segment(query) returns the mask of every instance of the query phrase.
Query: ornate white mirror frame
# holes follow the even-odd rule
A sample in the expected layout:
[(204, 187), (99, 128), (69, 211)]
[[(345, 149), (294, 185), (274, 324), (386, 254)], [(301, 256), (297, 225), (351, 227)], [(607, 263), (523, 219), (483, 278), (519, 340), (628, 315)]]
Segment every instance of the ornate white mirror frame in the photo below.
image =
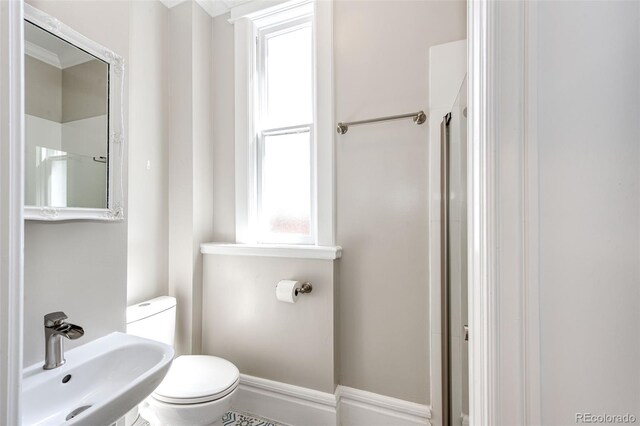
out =
[(108, 146), (108, 197), (107, 208), (86, 208), (35, 206), (24, 206), (24, 218), (28, 220), (41, 220), (52, 221), (85, 219), (92, 220), (119, 221), (124, 219), (123, 194), (123, 187), (124, 135), (123, 99), (124, 79), (124, 59), (107, 48), (84, 36), (48, 14), (25, 3), (24, 8), (24, 19), (100, 59), (107, 63), (109, 67)]

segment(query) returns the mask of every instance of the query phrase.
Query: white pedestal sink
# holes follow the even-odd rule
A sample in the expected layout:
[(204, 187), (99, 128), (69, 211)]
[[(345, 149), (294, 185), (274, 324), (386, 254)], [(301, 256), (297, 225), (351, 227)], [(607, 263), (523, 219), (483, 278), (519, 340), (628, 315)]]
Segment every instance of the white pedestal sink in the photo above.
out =
[(115, 422), (152, 393), (166, 375), (174, 356), (173, 348), (165, 344), (117, 332), (106, 336), (68, 351), (65, 355), (66, 363), (60, 367), (52, 370), (43, 370), (40, 363), (24, 369), (22, 400), (22, 426), (41, 425), (68, 425), (107, 426)]

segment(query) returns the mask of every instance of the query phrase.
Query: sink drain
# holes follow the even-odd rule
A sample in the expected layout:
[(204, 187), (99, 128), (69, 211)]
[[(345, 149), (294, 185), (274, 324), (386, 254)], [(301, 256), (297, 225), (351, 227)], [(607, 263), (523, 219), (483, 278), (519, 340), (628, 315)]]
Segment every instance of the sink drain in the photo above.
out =
[(68, 421), (72, 419), (80, 414), (86, 410), (92, 407), (92, 405), (86, 405), (75, 409), (67, 415), (65, 420)]

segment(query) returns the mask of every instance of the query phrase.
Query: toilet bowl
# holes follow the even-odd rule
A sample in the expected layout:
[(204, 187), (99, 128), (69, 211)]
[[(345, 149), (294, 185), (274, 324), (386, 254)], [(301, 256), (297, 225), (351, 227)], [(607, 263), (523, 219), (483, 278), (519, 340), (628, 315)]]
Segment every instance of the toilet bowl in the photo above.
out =
[[(231, 362), (219, 357), (204, 355), (184, 355), (175, 358), (167, 374), (162, 382), (140, 407), (140, 414), (154, 426), (198, 426), (221, 425), (223, 415), (231, 409), (232, 401), (236, 394), (239, 381), (239, 370)], [(176, 301), (173, 297), (163, 296), (127, 308), (127, 333), (173, 345), (174, 340)], [(134, 412), (126, 417), (135, 421), (136, 416)]]

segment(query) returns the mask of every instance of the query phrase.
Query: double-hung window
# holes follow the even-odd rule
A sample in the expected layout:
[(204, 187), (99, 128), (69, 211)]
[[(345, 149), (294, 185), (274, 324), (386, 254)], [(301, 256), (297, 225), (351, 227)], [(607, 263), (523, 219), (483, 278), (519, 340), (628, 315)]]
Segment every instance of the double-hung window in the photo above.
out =
[(235, 27), (236, 111), (236, 237), (238, 242), (253, 244), (290, 244), (330, 246), (334, 244), (333, 229), (333, 119), (331, 44), (331, 2), (295, 0), (287, 2), (251, 2), (232, 10), (231, 19)]
[(254, 93), (253, 137), (255, 162), (255, 186), (252, 196), (253, 208), (253, 225), (257, 243), (283, 243), (314, 244), (316, 223), (315, 212), (315, 174), (314, 95), (313, 20), (312, 9), (309, 4), (288, 13), (280, 19), (278, 15), (256, 20), (256, 35)]

